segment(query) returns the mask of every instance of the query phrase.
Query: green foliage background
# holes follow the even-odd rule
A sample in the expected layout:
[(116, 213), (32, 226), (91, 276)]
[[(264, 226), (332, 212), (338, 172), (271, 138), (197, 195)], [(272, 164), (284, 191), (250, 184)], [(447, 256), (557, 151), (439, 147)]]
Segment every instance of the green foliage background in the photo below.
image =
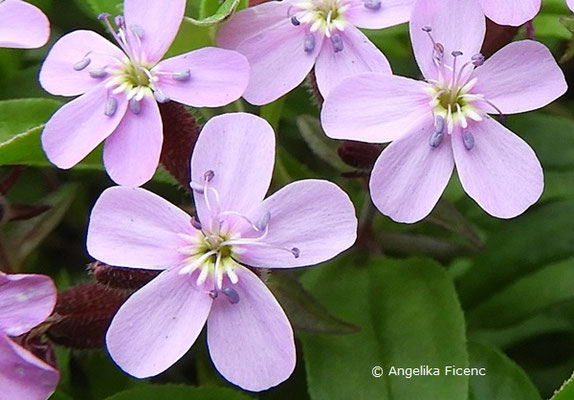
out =
[[(74, 351), (61, 347), (57, 350), (62, 379), (54, 400), (201, 399), (259, 399), (510, 400), (550, 399), (574, 371), (574, 106), (572, 91), (541, 111), (509, 117), (507, 125), (534, 148), (544, 167), (546, 188), (542, 199), (523, 215), (513, 220), (497, 220), (485, 214), (462, 190), (455, 176), (436, 210), (426, 221), (413, 225), (398, 225), (373, 211), (362, 179), (342, 177), (342, 173), (352, 171), (335, 155), (339, 143), (324, 136), (317, 121), (318, 109), (303, 86), (276, 102), (258, 109), (240, 101), (221, 109), (202, 109), (195, 113), (203, 120), (224, 112), (246, 110), (265, 117), (276, 129), (279, 146), (272, 190), (300, 178), (320, 177), (332, 180), (345, 189), (353, 199), (363, 227), (372, 226), (370, 237), (332, 262), (297, 272), (272, 275), (269, 283), (296, 327), (299, 361), (294, 375), (280, 386), (262, 394), (243, 393), (220, 378), (208, 358), (204, 337), (200, 337), (188, 355), (165, 373), (153, 380), (137, 381), (119, 371), (104, 351)], [(97, 151), (71, 171), (57, 171), (46, 159), (38, 142), (44, 122), (65, 100), (44, 94), (37, 81), (39, 66), (50, 46), (30, 51), (0, 49), (0, 166), (3, 175), (15, 164), (30, 166), (7, 197), (11, 203), (51, 204), (50, 211), (25, 222), (5, 224), (0, 241), (15, 271), (46, 273), (55, 279), (60, 289), (89, 280), (84, 267), (91, 261), (85, 250), (85, 230), (90, 209), (101, 191), (112, 184), (101, 167), (101, 151)], [(169, 54), (176, 54), (213, 44), (217, 24), (236, 8), (246, 7), (244, 0), (189, 0), (187, 18)], [(52, 20), (52, 43), (64, 34), (75, 29), (90, 29), (105, 33), (95, 16), (101, 12), (121, 13), (119, 0), (35, 0)], [(545, 0), (543, 10), (534, 23), (537, 36), (559, 59), (574, 49), (574, 37), (568, 28), (574, 21), (563, 0)], [(407, 25), (366, 33), (387, 56), (396, 74), (418, 77), (418, 71), (411, 52)], [(372, 377), (371, 368), (414, 367), (422, 365), (487, 367), (487, 377)], [(162, 170), (146, 187), (179, 204), (190, 205), (191, 197)], [(574, 400), (574, 384), (566, 384), (554, 400)], [(570, 84), (574, 84), (574, 61), (561, 63)]]

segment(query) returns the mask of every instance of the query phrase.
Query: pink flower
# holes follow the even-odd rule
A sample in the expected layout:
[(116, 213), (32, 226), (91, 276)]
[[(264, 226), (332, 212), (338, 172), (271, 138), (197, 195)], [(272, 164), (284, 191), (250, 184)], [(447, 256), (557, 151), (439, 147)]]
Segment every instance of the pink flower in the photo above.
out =
[(42, 47), (48, 41), (50, 33), (50, 25), (48, 19), (41, 10), (34, 6), (23, 1), (17, 0), (0, 0), (0, 31), (0, 47), (13, 48), (21, 48), (26, 49)]
[[(486, 16), (497, 24), (504, 25), (519, 26), (531, 20), (539, 13), (542, 2), (541, 0), (507, 0), (503, 1), (499, 0), (479, 0)], [(568, 7), (574, 11), (574, 0), (566, 0)]]
[(48, 277), (40, 275), (8, 275), (0, 272), (0, 386), (2, 391), (1, 398), (19, 399), (32, 400), (45, 400), (53, 393), (59, 380), (59, 372), (53, 367), (38, 358), (29, 351), (19, 345), (11, 338), (23, 335), (42, 322), (51, 314), (56, 302), (56, 290), (52, 282)]
[(260, 391), (281, 383), (291, 375), (295, 365), (295, 348), (292, 328), (279, 304), (255, 272), (259, 268), (288, 268), (312, 265), (328, 260), (351, 246), (355, 242), (357, 223), (353, 206), (347, 195), (333, 183), (320, 180), (307, 180), (291, 183), (264, 200), (272, 175), (275, 151), (274, 131), (265, 120), (249, 114), (239, 113), (214, 117), (204, 127), (195, 146), (191, 167), (197, 219), (144, 189), (115, 187), (104, 192), (93, 209), (88, 229), (87, 248), (93, 258), (118, 266), (164, 270), (160, 275), (129, 298), (114, 318), (106, 337), (108, 350), (115, 361), (124, 371), (138, 378), (154, 376), (166, 370), (188, 351), (207, 322), (207, 340), (212, 361), (221, 374), (232, 383), (251, 391)]
[(373, 201), (381, 212), (400, 222), (416, 222), (429, 214), (440, 197), (452, 174), (455, 163), (464, 190), (488, 213), (499, 218), (511, 218), (523, 212), (539, 198), (543, 190), (543, 173), (538, 159), (529, 145), (487, 114), (521, 113), (543, 107), (564, 93), (567, 87), (563, 74), (548, 49), (539, 43), (527, 40), (511, 43), (485, 61), (479, 53), (485, 32), (485, 19), (477, 0), (419, 0), (415, 5), (410, 25), (411, 37), (417, 62), (426, 80), (422, 82), (396, 76), (368, 73), (346, 80), (327, 98), (322, 111), (322, 123), (327, 135), (333, 138), (377, 142), (395, 141), (383, 151), (372, 171), (370, 189)]
[(356, 27), (376, 29), (392, 26), (409, 20), (413, 0), (285, 0), (269, 2), (240, 11), (218, 32), (218, 44), (223, 47), (237, 50), (247, 57), (251, 66), (251, 79), (243, 98), (253, 104), (262, 105), (275, 100), (298, 86), (312, 69), (314, 64), (319, 89), (324, 97), (343, 78), (360, 72), (373, 71), (390, 73), (391, 69), (384, 55)]
[(45, 90), (55, 95), (70, 96), (82, 95), (57, 111), (47, 123), (42, 136), (42, 145), (50, 161), (61, 168), (71, 168), (107, 138), (104, 148), (104, 163), (109, 176), (118, 184), (138, 186), (152, 178), (158, 164), (163, 141), (162, 124), (157, 103), (172, 100), (196, 107), (212, 107), (225, 105), (239, 98), (246, 88), (249, 75), (249, 67), (245, 58), (237, 52), (210, 47), (183, 54), (160, 62), (175, 37), (184, 15), (186, 0), (171, 0), (167, 3), (154, 0), (126, 0), (124, 6), (125, 16), (116, 17), (117, 32), (112, 27), (106, 15), (102, 16), (121, 49), (94, 32), (79, 30), (64, 36), (53, 47), (43, 65), (40, 74), (40, 81)]

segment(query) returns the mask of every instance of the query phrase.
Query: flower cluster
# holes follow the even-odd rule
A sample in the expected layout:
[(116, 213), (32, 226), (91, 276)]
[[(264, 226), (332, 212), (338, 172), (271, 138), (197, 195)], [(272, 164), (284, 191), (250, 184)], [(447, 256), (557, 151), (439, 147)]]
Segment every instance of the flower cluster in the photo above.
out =
[[(529, 145), (504, 126), (502, 116), (539, 109), (558, 98), (568, 89), (563, 74), (547, 47), (530, 40), (512, 42), (487, 59), (480, 52), (486, 29), (486, 16), (499, 24), (520, 25), (532, 19), (540, 9), (540, 0), (501, 1), (489, 0), (293, 0), (271, 1), (239, 11), (218, 29), (217, 46), (204, 48), (162, 60), (177, 35), (184, 16), (186, 0), (125, 0), (123, 16), (100, 15), (117, 45), (91, 31), (79, 30), (66, 34), (53, 45), (38, 75), (41, 86), (52, 95), (79, 96), (59, 109), (46, 124), (41, 142), (48, 159), (59, 168), (72, 168), (103, 142), (103, 160), (107, 173), (118, 186), (104, 190), (91, 212), (87, 236), (87, 251), (94, 259), (118, 267), (157, 271), (158, 275), (128, 298), (116, 314), (106, 334), (106, 349), (120, 368), (137, 379), (159, 375), (186, 354), (207, 324), (207, 343), (213, 364), (226, 380), (248, 391), (263, 391), (286, 380), (295, 368), (296, 354), (293, 330), (283, 309), (265, 283), (265, 270), (312, 266), (331, 259), (351, 247), (358, 236), (354, 205), (344, 191), (330, 181), (310, 179), (291, 183), (267, 197), (275, 160), (275, 133), (267, 121), (249, 113), (233, 113), (212, 117), (203, 127), (192, 152), (190, 189), (194, 199), (194, 216), (140, 186), (155, 175), (162, 151), (164, 127), (158, 104), (172, 101), (195, 107), (221, 107), (243, 97), (254, 105), (267, 104), (290, 92), (312, 72), (324, 100), (320, 121), (328, 137), (373, 143), (390, 142), (372, 168), (369, 188), (374, 205), (396, 222), (412, 223), (422, 220), (433, 210), (456, 168), (462, 187), (487, 213), (500, 218), (515, 218), (539, 199), (544, 187), (542, 167)], [(49, 278), (37, 275), (0, 275), (0, 383), (20, 399), (44, 400), (55, 390), (59, 371), (27, 350), (22, 336), (47, 319), (55, 306), (55, 289)], [(0, 0), (0, 47), (30, 48), (45, 45), (49, 35), (48, 19), (35, 7), (20, 0)], [(409, 21), (414, 55), (425, 80), (420, 81), (393, 75), (387, 59), (358, 28), (380, 29)]]

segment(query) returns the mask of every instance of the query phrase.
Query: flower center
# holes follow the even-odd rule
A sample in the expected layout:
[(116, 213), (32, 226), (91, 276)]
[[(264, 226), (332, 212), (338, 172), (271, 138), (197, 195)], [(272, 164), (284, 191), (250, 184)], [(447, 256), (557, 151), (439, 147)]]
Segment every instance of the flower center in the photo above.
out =
[(470, 151), (474, 146), (474, 138), (471, 132), (467, 131), (469, 119), (480, 122), (487, 113), (483, 108), (487, 104), (502, 115), (499, 109), (481, 94), (473, 93), (473, 89), (477, 82), (477, 78), (473, 77), (472, 70), (483, 65), (485, 59), (482, 54), (477, 54), (471, 57), (471, 60), (461, 66), (457, 65), (457, 59), (464, 54), (459, 51), (451, 51), (453, 59), (452, 65), (445, 64), (444, 59), (445, 49), (443, 45), (435, 41), (431, 33), (432, 29), (428, 27), (422, 28), (428, 35), (433, 44), (433, 61), (437, 68), (438, 74), (438, 79), (427, 79), (427, 91), (430, 97), (430, 104), (435, 122), (435, 132), (430, 136), (429, 144), (433, 147), (439, 147), (445, 132), (451, 135), (456, 127), (461, 127), (464, 145)]

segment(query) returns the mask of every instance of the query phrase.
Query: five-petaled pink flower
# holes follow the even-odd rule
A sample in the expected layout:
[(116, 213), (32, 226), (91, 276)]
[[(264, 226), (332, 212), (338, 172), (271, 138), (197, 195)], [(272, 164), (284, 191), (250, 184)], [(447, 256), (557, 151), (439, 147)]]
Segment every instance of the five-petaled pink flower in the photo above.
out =
[(240, 11), (232, 17), (231, 21), (222, 26), (218, 34), (218, 44), (223, 47), (237, 50), (247, 57), (251, 66), (251, 79), (243, 98), (253, 104), (262, 105), (275, 100), (300, 84), (315, 65), (315, 72), (319, 89), (324, 96), (345, 77), (361, 72), (372, 71), (390, 73), (391, 69), (385, 56), (356, 27), (376, 29), (392, 26), (408, 21), (414, 0), (284, 0), (269, 2)]
[(72, 32), (59, 40), (48, 54), (40, 73), (40, 81), (45, 90), (56, 95), (70, 96), (83, 95), (58, 110), (47, 123), (42, 136), (42, 145), (50, 161), (61, 168), (70, 168), (79, 162), (106, 138), (103, 159), (108, 174), (117, 184), (138, 186), (152, 178), (158, 164), (163, 141), (162, 122), (157, 103), (172, 100), (196, 107), (212, 107), (225, 105), (239, 98), (247, 87), (249, 68), (247, 60), (237, 52), (210, 47), (187, 53), (159, 62), (172, 42), (183, 19), (186, 0), (170, 0), (168, 7), (164, 2), (155, 0), (125, 0), (124, 6), (125, 16), (116, 17), (117, 33), (106, 16), (102, 15), (120, 48), (93, 32), (81, 30)]
[(28, 49), (41, 47), (48, 41), (50, 33), (50, 25), (48, 19), (40, 9), (30, 4), (20, 0), (0, 0), (0, 31), (0, 47), (9, 48), (17, 48)]
[[(481, 4), (483, 11), (486, 16), (497, 24), (504, 25), (519, 26), (531, 20), (537, 15), (541, 8), (542, 0), (507, 0), (503, 1), (499, 0), (479, 0)], [(568, 7), (574, 11), (574, 0), (566, 0)]]
[(373, 169), (370, 182), (371, 197), (379, 210), (398, 222), (416, 222), (429, 214), (440, 197), (452, 174), (455, 163), (463, 188), (485, 211), (498, 218), (511, 218), (523, 212), (539, 198), (543, 190), (543, 173), (538, 159), (528, 144), (487, 114), (521, 113), (545, 106), (565, 92), (567, 88), (564, 76), (547, 48), (539, 43), (527, 40), (511, 43), (487, 60), (479, 53), (485, 32), (485, 19), (477, 0), (418, 0), (409, 26), (416, 59), (426, 81), (422, 82), (396, 76), (368, 73), (346, 80), (327, 97), (322, 113), (322, 123), (327, 135), (333, 138), (378, 142), (396, 140), (383, 151)]
[(255, 271), (259, 268), (289, 268), (313, 265), (329, 259), (350, 247), (356, 239), (357, 220), (350, 199), (338, 186), (323, 180), (307, 180), (291, 183), (264, 200), (272, 175), (275, 151), (275, 133), (266, 121), (253, 115), (240, 113), (214, 117), (204, 127), (196, 144), (191, 163), (192, 181), (197, 217), (192, 217), (156, 195), (139, 188), (113, 187), (104, 192), (93, 209), (89, 225), (87, 243), (89, 253), (96, 259), (118, 266), (164, 270), (160, 275), (129, 298), (113, 319), (106, 338), (108, 351), (117, 364), (126, 372), (139, 378), (157, 375), (173, 364), (189, 350), (207, 321), (207, 341), (213, 364), (226, 379), (246, 390), (260, 391), (281, 383), (291, 375), (295, 365), (295, 348), (292, 328), (279, 304)]
[(22, 274), (8, 275), (0, 272), (0, 386), (2, 391), (0, 399), (45, 400), (53, 393), (59, 380), (59, 373), (55, 368), (38, 358), (29, 351), (15, 342), (12, 338), (25, 334), (37, 325), (41, 323), (51, 314), (56, 302), (56, 290), (50, 278), (40, 275), (26, 275)]

